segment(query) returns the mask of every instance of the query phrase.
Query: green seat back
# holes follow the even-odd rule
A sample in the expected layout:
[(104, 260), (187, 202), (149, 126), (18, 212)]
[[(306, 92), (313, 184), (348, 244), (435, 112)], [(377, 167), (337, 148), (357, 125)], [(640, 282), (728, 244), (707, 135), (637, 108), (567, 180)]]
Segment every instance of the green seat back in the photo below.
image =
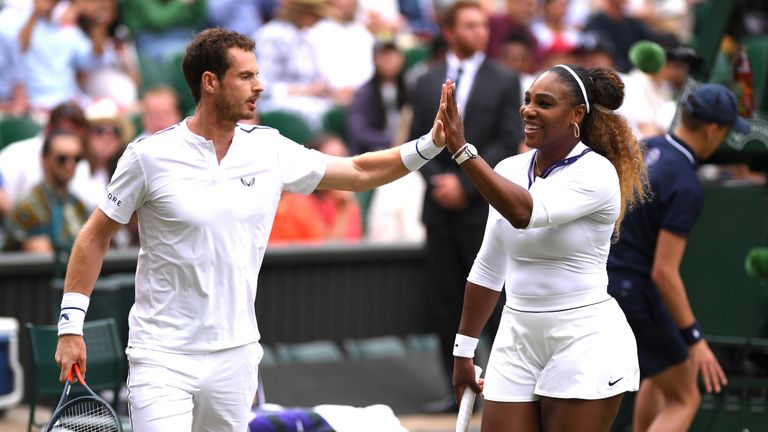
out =
[(32, 137), (36, 135), (42, 130), (42, 126), (33, 119), (26, 117), (5, 117), (0, 120), (0, 148), (11, 143)]
[(342, 138), (345, 142), (347, 141), (346, 126), (346, 116), (347, 108), (344, 106), (335, 106), (324, 113), (322, 120), (322, 125), (324, 130), (332, 133)]
[(280, 110), (276, 110), (260, 113), (260, 124), (277, 129), (282, 135), (298, 143), (303, 145), (308, 142), (312, 135), (311, 129), (305, 120), (299, 115), (290, 111)]

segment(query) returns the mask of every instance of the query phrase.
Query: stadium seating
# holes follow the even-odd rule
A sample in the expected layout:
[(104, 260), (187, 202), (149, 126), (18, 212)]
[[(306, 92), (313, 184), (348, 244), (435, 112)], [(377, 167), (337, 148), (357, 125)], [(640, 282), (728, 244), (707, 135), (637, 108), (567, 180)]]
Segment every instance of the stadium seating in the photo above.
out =
[(326, 111), (322, 118), (322, 125), (324, 130), (340, 137), (346, 141), (347, 140), (346, 127), (346, 116), (347, 108), (344, 106), (336, 106)]
[(284, 136), (300, 144), (306, 144), (312, 135), (311, 129), (305, 120), (300, 116), (292, 112), (280, 110), (271, 111), (260, 113), (261, 124), (275, 128)]
[(407, 357), (407, 352), (406, 345), (400, 337), (396, 336), (382, 336), (373, 338), (361, 339), (345, 339), (343, 343), (345, 349), (350, 359), (360, 359), (378, 357)]
[(42, 126), (34, 120), (28, 117), (3, 117), (0, 121), (0, 149), (9, 144), (17, 141), (32, 137), (39, 133), (42, 128)]
[(327, 340), (319, 340), (317, 341), (290, 344), (282, 343), (276, 344), (276, 351), (279, 360), (284, 363), (304, 363), (327, 362), (334, 362), (344, 360), (344, 355), (340, 348), (333, 341)]

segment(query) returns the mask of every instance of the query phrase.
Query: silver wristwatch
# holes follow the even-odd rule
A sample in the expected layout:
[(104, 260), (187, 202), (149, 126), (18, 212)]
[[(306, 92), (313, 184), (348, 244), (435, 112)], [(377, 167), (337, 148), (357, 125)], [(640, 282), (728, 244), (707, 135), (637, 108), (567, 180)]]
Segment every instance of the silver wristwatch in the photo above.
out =
[(467, 143), (459, 149), (452, 157), (455, 162), (460, 165), (469, 159), (475, 158), (478, 156), (477, 149), (471, 143)]

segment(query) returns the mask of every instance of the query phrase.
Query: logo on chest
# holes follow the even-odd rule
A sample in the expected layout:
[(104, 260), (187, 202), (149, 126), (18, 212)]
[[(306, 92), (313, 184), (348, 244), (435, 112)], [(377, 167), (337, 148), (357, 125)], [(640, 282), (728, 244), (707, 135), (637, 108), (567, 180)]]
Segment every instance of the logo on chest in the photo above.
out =
[(254, 185), (255, 183), (255, 177), (251, 177), (250, 180), (246, 180), (246, 179), (241, 177), (240, 180), (243, 185), (247, 187), (250, 187)]

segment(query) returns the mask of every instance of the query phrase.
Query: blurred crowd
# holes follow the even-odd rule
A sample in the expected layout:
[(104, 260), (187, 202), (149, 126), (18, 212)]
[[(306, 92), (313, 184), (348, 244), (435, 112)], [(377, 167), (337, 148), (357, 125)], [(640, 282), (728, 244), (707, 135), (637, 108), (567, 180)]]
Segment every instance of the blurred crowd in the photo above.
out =
[[(440, 32), (441, 13), (453, 0), (0, 0), (0, 116), (3, 120), (24, 119), (40, 126), (38, 134), (10, 143), (0, 134), (0, 243), (2, 250), (53, 251), (67, 248), (103, 194), (118, 158), (129, 141), (164, 130), (195, 111), (180, 65), (186, 44), (203, 28), (219, 26), (253, 36), (264, 90), (258, 105), (258, 115), (250, 122), (271, 125), (276, 112), (288, 116), (287, 129), (305, 128), (306, 134), (294, 140), (323, 152), (338, 155), (351, 155), (401, 144), (409, 135), (411, 113), (408, 93), (430, 65), (444, 58), (448, 48)], [(613, 67), (621, 73), (626, 85), (626, 100), (621, 110), (640, 138), (668, 130), (675, 113), (677, 97), (688, 75), (701, 61), (690, 48), (697, 6), (707, 0), (480, 0), (489, 15), (488, 57), (518, 73), (523, 93), (539, 71), (558, 63)], [(416, 172), (395, 183), (365, 194), (319, 191), (307, 197), (285, 194), (278, 209), (271, 243), (345, 241), (423, 241), (425, 234), (421, 219), (425, 183)], [(766, 34), (767, 8), (761, 1), (742, 0), (719, 54), (729, 65), (743, 36)], [(630, 47), (642, 39), (656, 42), (665, 50), (666, 65), (652, 74), (636, 68), (629, 56)], [(137, 227), (130, 223), (114, 243), (116, 247), (137, 245)]]

